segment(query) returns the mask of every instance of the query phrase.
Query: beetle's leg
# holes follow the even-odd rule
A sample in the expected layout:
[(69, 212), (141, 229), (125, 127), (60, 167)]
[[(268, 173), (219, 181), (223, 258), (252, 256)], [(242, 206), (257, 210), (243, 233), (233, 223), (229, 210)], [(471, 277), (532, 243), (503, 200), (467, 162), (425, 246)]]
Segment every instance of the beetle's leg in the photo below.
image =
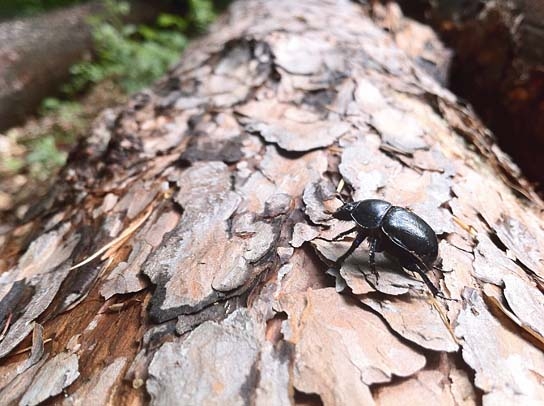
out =
[(382, 252), (384, 251), (384, 247), (383, 240), (379, 238), (377, 238), (376, 241), (375, 252)]
[(420, 267), (416, 265), (411, 270), (419, 274), (433, 295), (434, 296), (443, 296), (437, 287), (433, 284), (424, 271), (420, 269)]
[(316, 239), (322, 240), (326, 241), (331, 242), (337, 241), (346, 236), (352, 233), (357, 230), (357, 227), (356, 226), (346, 231), (342, 232), (336, 236), (331, 239), (327, 239), (323, 237), (316, 237)]
[(407, 268), (419, 274), (433, 295), (433, 296), (441, 298), (445, 300), (449, 300), (456, 301), (456, 299), (449, 298), (444, 295), (431, 281), (428, 277), (424, 270), (425, 266), (414, 263), (412, 264), (414, 265)]
[(336, 266), (339, 268), (342, 264), (365, 239), (367, 235), (364, 231), (359, 231), (355, 239), (350, 247), (346, 253), (345, 253), (340, 257), (336, 260)]
[(346, 236), (352, 233), (357, 230), (357, 228), (356, 226), (346, 231), (342, 232), (333, 238), (332, 239), (331, 241), (337, 241)]
[(377, 281), (379, 279), (379, 275), (376, 269), (375, 260), (375, 253), (377, 249), (378, 242), (378, 238), (372, 238), (370, 243), (369, 258), (369, 262), (371, 271), (375, 276)]

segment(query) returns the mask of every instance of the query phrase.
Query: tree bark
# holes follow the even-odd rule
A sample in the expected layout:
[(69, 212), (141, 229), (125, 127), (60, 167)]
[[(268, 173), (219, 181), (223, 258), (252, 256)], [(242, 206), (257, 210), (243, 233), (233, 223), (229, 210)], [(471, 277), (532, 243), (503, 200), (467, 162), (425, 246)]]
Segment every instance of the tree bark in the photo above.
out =
[[(395, 20), (410, 41), (396, 39), (369, 19), (367, 7), (346, 1), (250, 1), (235, 2), (207, 36), (192, 44), (181, 61), (155, 88), (135, 96), (127, 106), (104, 112), (90, 137), (73, 152), (54, 189), (28, 213), (26, 223), (2, 235), (0, 290), (0, 397), (6, 404), (35, 404), (45, 401), (73, 404), (320, 404), (330, 405), (391, 404), (533, 404), (544, 400), (540, 377), (544, 375), (544, 302), (542, 297), (544, 236), (543, 205), (474, 114), (429, 74), (444, 61), (445, 51), (425, 27), (401, 18)], [(440, 238), (441, 271), (429, 271), (429, 278), (456, 302), (432, 298), (421, 281), (401, 270), (393, 259), (377, 253), (378, 279), (369, 270), (367, 248), (361, 248), (338, 270), (331, 266), (350, 244), (350, 240), (326, 241), (353, 225), (330, 218), (330, 213), (341, 204), (336, 189), (349, 199), (381, 198), (415, 211), (431, 225)]]
[[(28, 114), (32, 113), (44, 98), (58, 91), (58, 87), (69, 78), (69, 69), (75, 63), (81, 60), (85, 53), (92, 50), (92, 33), (87, 21), (92, 16), (103, 12), (104, 8), (100, 0), (50, 12), (34, 17), (14, 20), (0, 23), (0, 132), (24, 120)], [(154, 21), (165, 5), (160, 1), (150, 6), (149, 2), (135, 1), (131, 3), (131, 12), (124, 20), (128, 22), (150, 23)]]

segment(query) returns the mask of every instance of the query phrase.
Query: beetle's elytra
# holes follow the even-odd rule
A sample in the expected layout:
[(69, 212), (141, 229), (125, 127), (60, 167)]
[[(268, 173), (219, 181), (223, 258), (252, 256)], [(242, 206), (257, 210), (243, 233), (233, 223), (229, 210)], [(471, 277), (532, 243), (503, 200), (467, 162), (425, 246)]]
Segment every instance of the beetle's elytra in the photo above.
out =
[(387, 201), (376, 199), (370, 199), (345, 204), (333, 213), (333, 217), (346, 221), (353, 221), (357, 224), (351, 229), (336, 236), (333, 240), (337, 240), (342, 237), (356, 231), (357, 236), (346, 253), (336, 260), (336, 265), (339, 267), (365, 239), (369, 238), (370, 246), (369, 261), (372, 272), (376, 273), (375, 264), (375, 252), (385, 251), (395, 257), (403, 268), (419, 274), (434, 296), (445, 298), (439, 290), (429, 279), (426, 272), (433, 268), (438, 256), (438, 240), (435, 232), (424, 220), (412, 212), (402, 207), (394, 206)]

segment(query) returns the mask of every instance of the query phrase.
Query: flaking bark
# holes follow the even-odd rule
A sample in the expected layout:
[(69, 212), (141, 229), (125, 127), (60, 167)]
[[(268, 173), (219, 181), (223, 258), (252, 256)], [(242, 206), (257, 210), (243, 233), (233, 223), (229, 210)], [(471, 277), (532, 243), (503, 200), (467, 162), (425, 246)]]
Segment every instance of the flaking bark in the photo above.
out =
[[(542, 205), (506, 155), (496, 148), (493, 137), (465, 107), (434, 78), (447, 53), (428, 29), (396, 16), (412, 34), (412, 42), (399, 42), (369, 18), (366, 7), (350, 2), (255, 0), (236, 2), (206, 36), (193, 44), (176, 67), (152, 89), (134, 96), (128, 105), (103, 113), (87, 141), (75, 150), (50, 196), (28, 212), (26, 223), (1, 236), (3, 242), (0, 282), (0, 397), (12, 403), (35, 404), (46, 399), (69, 404), (285, 404), (289, 403), (362, 404), (433, 404), (528, 403), (544, 400), (540, 376), (544, 376), (542, 289), (544, 239)], [(342, 179), (344, 195), (357, 200), (376, 196), (411, 209), (428, 221), (439, 235), (443, 272), (431, 272), (434, 283), (458, 302), (432, 300), (421, 281), (402, 271), (390, 258), (377, 254), (378, 280), (369, 272), (367, 249), (361, 248), (337, 271), (329, 267), (347, 248), (350, 241), (326, 242), (351, 226), (329, 217), (341, 203), (334, 192)], [(43, 385), (44, 376), (55, 378)]]

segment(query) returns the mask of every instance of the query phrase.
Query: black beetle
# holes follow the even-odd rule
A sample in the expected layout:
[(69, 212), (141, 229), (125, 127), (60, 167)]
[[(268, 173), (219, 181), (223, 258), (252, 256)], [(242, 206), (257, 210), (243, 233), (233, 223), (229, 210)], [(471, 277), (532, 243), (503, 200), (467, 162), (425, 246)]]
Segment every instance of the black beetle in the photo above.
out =
[(403, 268), (419, 274), (434, 296), (446, 299), (439, 290), (429, 279), (426, 272), (433, 268), (438, 256), (438, 241), (434, 230), (421, 218), (412, 212), (402, 207), (394, 206), (387, 201), (376, 199), (369, 199), (345, 204), (335, 211), (332, 216), (340, 220), (348, 221), (352, 220), (356, 223), (355, 227), (336, 236), (333, 240), (337, 240), (357, 230), (357, 235), (348, 251), (336, 260), (336, 265), (339, 267), (365, 239), (369, 238), (370, 244), (369, 261), (372, 272), (376, 274), (374, 253), (383, 251), (395, 257)]

